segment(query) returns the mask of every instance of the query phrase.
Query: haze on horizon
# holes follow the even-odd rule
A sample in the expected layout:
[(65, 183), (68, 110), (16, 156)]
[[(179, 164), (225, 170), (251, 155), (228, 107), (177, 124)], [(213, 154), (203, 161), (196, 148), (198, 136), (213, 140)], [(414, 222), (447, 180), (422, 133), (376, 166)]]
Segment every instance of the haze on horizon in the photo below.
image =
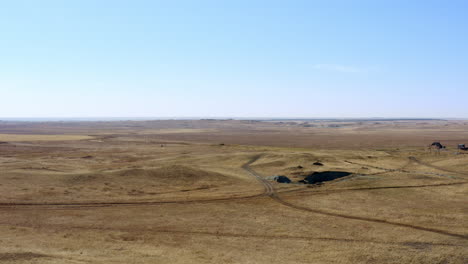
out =
[(249, 1), (99, 1), (19, 0), (3, 2), (0, 8), (0, 95), (0, 117), (182, 117), (356, 117), (468, 118), (468, 24), (468, 2), (460, 0), (448, 1)]

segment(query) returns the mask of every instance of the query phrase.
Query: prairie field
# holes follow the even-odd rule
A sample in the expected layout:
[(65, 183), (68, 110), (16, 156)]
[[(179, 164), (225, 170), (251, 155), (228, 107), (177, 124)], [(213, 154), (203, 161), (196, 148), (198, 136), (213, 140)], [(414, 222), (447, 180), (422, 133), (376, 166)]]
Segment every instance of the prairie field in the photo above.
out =
[(5, 142), (8, 141), (14, 142), (27, 141), (55, 141), (76, 140), (90, 139), (93, 138), (88, 136), (82, 135), (40, 135), (42, 134), (37, 135), (31, 134), (22, 135), (14, 134), (0, 134), (0, 140)]
[[(162, 120), (157, 121), (67, 122), (0, 122), (0, 263), (292, 263), (411, 263), (468, 264), (468, 153), (457, 149), (457, 144), (468, 144), (468, 121), (460, 120), (211, 120)], [(440, 142), (447, 147), (439, 151), (427, 148), (434, 141)], [(325, 174), (323, 181), (312, 184), (309, 179)], [(279, 183), (276, 176), (286, 176), (292, 183)]]

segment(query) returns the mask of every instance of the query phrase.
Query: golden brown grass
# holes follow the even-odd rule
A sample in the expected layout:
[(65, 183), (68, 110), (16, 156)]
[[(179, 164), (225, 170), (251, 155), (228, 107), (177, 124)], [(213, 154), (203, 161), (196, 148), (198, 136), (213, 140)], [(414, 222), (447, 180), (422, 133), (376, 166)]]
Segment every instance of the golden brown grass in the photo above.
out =
[[(432, 142), (424, 142), (414, 133), (427, 133), (435, 137), (468, 141), (462, 120), (447, 124), (437, 121), (421, 124), (390, 122), (386, 124), (350, 124), (343, 128), (309, 127), (271, 122), (254, 123), (234, 121), (178, 121), (161, 123), (154, 122), (116, 123), (68, 125), (39, 124), (0, 126), (0, 131), (22, 134), (38, 132), (64, 136), (83, 130), (83, 135), (94, 134), (96, 139), (48, 141), (32, 141), (27, 144), (11, 142), (0, 145), (0, 263), (419, 263), (466, 263), (468, 255), (467, 197), (468, 189), (468, 155), (455, 155), (453, 147), (439, 155), (428, 153), (424, 146)], [(285, 175), (297, 180), (309, 172), (334, 170), (352, 172), (351, 176), (316, 186), (272, 183), (278, 195), (271, 197), (262, 195), (264, 186), (241, 167), (256, 155), (261, 156), (249, 166), (262, 176)], [(176, 132), (163, 134), (150, 132), (165, 127)], [(182, 133), (179, 126), (201, 130)], [(317, 136), (301, 144), (308, 134)], [(312, 165), (317, 161), (323, 162), (324, 166)], [(114, 132), (105, 131), (114, 127)]]
[(5, 141), (9, 142), (11, 141), (15, 142), (28, 141), (57, 141), (76, 140), (80, 140), (90, 139), (94, 138), (89, 136), (83, 135), (46, 135), (32, 134), (28, 135), (10, 134), (0, 134), (0, 141)]

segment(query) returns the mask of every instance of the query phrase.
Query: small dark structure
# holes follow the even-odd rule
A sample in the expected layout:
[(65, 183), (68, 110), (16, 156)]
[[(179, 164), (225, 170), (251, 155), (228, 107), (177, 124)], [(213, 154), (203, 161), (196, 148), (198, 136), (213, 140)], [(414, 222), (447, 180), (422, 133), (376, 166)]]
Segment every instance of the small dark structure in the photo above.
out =
[(468, 147), (465, 146), (465, 144), (458, 144), (458, 148), (459, 150), (468, 151)]
[(433, 142), (428, 148), (431, 153), (433, 149), (437, 152), (435, 153), (440, 153), (440, 151), (441, 149), (445, 149), (446, 147), (439, 142)]
[(314, 162), (313, 165), (319, 166), (323, 166), (323, 164), (322, 163), (317, 161), (318, 162)]
[(281, 183), (291, 183), (291, 181), (288, 177), (284, 176), (275, 176), (274, 179), (276, 182)]
[(299, 169), (303, 169), (303, 166), (299, 165), (295, 168)]
[(440, 149), (445, 148), (445, 146), (444, 146), (439, 142), (433, 142), (431, 145), (431, 147), (434, 147)]
[(308, 183), (309, 184), (314, 184), (321, 183), (321, 182), (334, 180), (340, 178), (351, 175), (352, 174), (348, 172), (338, 171), (325, 171), (323, 172), (314, 172), (304, 178), (304, 181)]

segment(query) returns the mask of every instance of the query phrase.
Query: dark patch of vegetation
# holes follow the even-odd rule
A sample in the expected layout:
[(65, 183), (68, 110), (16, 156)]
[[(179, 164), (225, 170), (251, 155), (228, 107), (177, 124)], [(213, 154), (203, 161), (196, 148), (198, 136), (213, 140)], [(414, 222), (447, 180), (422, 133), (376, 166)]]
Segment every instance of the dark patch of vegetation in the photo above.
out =
[(279, 183), (291, 183), (291, 181), (288, 177), (284, 176), (277, 176), (273, 179)]
[(348, 172), (338, 171), (326, 171), (322, 172), (314, 172), (304, 178), (304, 181), (308, 183), (309, 184), (313, 184), (320, 183), (326, 181), (330, 181), (351, 175), (352, 174)]
[(318, 162), (314, 162), (313, 165), (319, 166), (323, 166), (323, 163), (316, 161)]

